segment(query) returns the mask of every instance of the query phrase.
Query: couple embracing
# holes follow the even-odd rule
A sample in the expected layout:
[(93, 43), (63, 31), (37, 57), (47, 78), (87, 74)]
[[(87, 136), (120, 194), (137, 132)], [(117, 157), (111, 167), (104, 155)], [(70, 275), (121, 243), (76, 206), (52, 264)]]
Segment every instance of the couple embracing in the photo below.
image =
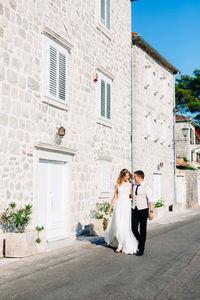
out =
[(107, 211), (110, 213), (113, 207), (113, 213), (112, 217), (109, 222), (108, 227), (105, 233), (104, 237), (107, 244), (111, 244), (112, 242), (117, 241), (118, 245), (116, 251), (117, 253), (121, 252), (127, 254), (135, 254), (138, 256), (142, 256), (144, 253), (146, 237), (147, 223), (148, 217), (151, 221), (153, 218), (153, 205), (152, 194), (151, 190), (148, 186), (144, 181), (144, 172), (139, 170), (134, 173), (134, 184), (131, 183), (132, 176), (130, 172), (126, 169), (122, 169), (120, 173), (115, 188), (114, 193), (109, 210)]

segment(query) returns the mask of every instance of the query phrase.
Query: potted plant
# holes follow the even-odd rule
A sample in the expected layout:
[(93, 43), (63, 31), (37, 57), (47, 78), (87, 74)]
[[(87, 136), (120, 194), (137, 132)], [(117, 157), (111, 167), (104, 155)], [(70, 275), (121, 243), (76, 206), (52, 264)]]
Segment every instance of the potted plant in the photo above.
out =
[(155, 217), (159, 217), (157, 218), (164, 216), (166, 212), (166, 210), (165, 205), (163, 200), (158, 200), (158, 201), (154, 203), (154, 211)]
[(8, 206), (1, 215), (0, 223), (5, 234), (5, 257), (23, 257), (36, 254), (45, 251), (46, 247), (46, 242), (45, 231), (39, 238), (39, 232), (45, 228), (41, 228), (34, 230), (27, 230), (27, 227), (31, 219), (30, 216), (32, 213), (32, 205), (27, 205), (23, 208), (18, 208), (14, 202), (8, 205)]

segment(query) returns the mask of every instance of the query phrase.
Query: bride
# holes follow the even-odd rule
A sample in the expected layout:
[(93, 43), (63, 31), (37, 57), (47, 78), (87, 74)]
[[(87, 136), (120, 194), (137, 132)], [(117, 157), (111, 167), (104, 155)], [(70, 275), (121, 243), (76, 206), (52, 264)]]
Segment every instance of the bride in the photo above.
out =
[(114, 206), (112, 217), (109, 222), (107, 230), (105, 231), (104, 238), (107, 244), (111, 244), (112, 242), (116, 240), (118, 244), (116, 251), (118, 254), (121, 250), (122, 253), (131, 254), (136, 253), (138, 245), (138, 242), (133, 233), (131, 229), (131, 200), (129, 197), (130, 194), (132, 194), (131, 184), (130, 182), (131, 176), (130, 172), (126, 169), (122, 169), (119, 175), (117, 182), (115, 186), (114, 194), (112, 199), (111, 204), (108, 210), (109, 214)]

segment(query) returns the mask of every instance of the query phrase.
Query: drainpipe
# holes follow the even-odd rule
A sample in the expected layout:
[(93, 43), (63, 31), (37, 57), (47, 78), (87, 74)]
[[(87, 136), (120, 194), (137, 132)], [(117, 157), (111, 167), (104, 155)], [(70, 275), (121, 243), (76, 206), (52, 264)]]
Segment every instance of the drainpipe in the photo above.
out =
[(176, 186), (176, 107), (175, 90), (175, 84), (176, 78), (179, 74), (178, 72), (175, 76), (174, 74), (174, 84), (173, 101), (173, 141), (174, 157), (174, 202), (177, 203), (177, 199)]
[(131, 37), (131, 172), (133, 175), (134, 171), (134, 139), (133, 135), (134, 119), (134, 109), (133, 92), (133, 42)]

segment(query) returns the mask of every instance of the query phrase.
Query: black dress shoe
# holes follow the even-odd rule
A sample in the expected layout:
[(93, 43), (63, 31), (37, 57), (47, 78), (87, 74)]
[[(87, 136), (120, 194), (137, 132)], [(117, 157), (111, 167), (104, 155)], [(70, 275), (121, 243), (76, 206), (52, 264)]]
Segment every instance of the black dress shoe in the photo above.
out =
[(141, 256), (144, 255), (144, 251), (140, 250), (141, 251), (137, 251), (135, 255), (137, 256)]

